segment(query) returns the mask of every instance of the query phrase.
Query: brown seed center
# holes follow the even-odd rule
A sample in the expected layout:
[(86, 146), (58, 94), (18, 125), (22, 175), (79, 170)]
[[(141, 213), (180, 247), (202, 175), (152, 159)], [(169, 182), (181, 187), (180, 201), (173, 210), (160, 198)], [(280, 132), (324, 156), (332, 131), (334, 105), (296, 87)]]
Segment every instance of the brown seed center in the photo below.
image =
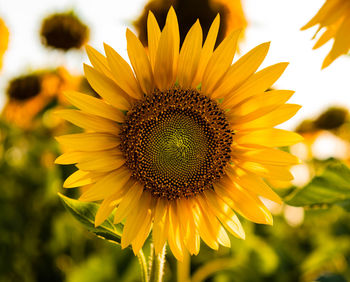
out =
[(218, 106), (216, 102), (202, 95), (196, 89), (184, 90), (175, 88), (164, 92), (157, 90), (151, 95), (134, 105), (128, 113), (120, 134), (121, 140), (121, 149), (126, 159), (126, 164), (133, 172), (133, 176), (143, 183), (145, 189), (151, 192), (153, 196), (166, 198), (169, 200), (193, 196), (211, 187), (213, 182), (220, 178), (224, 172), (224, 168), (230, 158), (231, 146), (233, 133), (230, 129), (224, 113)]

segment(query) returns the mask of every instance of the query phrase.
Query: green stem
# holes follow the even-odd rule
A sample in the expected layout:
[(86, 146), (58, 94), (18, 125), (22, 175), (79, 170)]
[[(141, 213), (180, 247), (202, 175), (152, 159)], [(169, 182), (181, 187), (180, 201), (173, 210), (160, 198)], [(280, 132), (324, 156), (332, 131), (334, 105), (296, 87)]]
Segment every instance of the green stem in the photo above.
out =
[(148, 260), (148, 276), (150, 282), (152, 278), (154, 274), (153, 275), (154, 269), (154, 259), (155, 255), (154, 246), (152, 242), (150, 244), (150, 254)]
[(201, 282), (213, 275), (215, 273), (222, 270), (231, 268), (235, 265), (236, 261), (231, 258), (223, 258), (221, 259), (217, 259), (213, 261), (209, 262), (197, 270), (192, 277), (192, 282)]
[(156, 257), (155, 261), (153, 262), (153, 266), (150, 272), (150, 282), (162, 282), (163, 280), (164, 270), (165, 260), (166, 248), (166, 244), (165, 244), (162, 250)]
[(190, 256), (188, 252), (184, 252), (183, 257), (183, 262), (177, 261), (177, 281), (180, 282), (189, 282), (190, 280), (190, 265), (191, 261), (190, 260)]
[(142, 250), (142, 248), (137, 255), (139, 263), (141, 268), (141, 272), (142, 280), (144, 282), (149, 282), (148, 273), (147, 264), (145, 256)]

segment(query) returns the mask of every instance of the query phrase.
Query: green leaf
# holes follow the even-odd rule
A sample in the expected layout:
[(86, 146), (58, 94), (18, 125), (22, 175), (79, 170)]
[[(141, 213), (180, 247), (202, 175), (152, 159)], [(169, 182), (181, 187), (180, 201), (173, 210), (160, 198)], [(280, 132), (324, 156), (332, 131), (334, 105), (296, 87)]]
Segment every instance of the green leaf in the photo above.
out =
[(69, 198), (65, 196), (58, 192), (58, 194), (63, 204), (68, 211), (82, 224), (91, 232), (100, 237), (104, 239), (108, 240), (114, 243), (120, 244), (121, 240), (122, 228), (121, 224), (114, 225), (113, 220), (111, 215), (99, 226), (95, 228), (94, 222), (95, 218), (99, 205), (95, 203), (84, 202)]
[(316, 279), (315, 281), (320, 282), (344, 282), (348, 281), (341, 275), (339, 274), (329, 273), (325, 273), (327, 274), (323, 274)]
[(297, 189), (285, 202), (290, 205), (295, 206), (329, 205), (338, 204), (346, 200), (350, 199), (350, 169), (345, 165), (339, 162), (334, 162), (327, 165), (324, 169), (319, 176), (314, 177), (311, 182), (301, 189)]

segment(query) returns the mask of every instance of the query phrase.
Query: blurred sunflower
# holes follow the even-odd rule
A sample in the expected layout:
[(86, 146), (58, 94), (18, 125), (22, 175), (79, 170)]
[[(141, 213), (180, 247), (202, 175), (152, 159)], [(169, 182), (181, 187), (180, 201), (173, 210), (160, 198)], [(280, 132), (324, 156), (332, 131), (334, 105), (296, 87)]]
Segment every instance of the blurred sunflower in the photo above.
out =
[(256, 72), (268, 52), (269, 43), (261, 44), (239, 59), (235, 64), (231, 65), (240, 31), (234, 31), (214, 50), (219, 24), (219, 16), (214, 20), (202, 47), (202, 31), (198, 20), (190, 29), (180, 50), (180, 40), (177, 19), (174, 9), (170, 7), (164, 29), (160, 30), (154, 15), (150, 12), (148, 18), (148, 56), (142, 44), (129, 29), (126, 33), (128, 54), (132, 67), (115, 51), (105, 44), (106, 57), (89, 46), (87, 52), (93, 67), (84, 65), (85, 74), (89, 82), (103, 99), (99, 99), (76, 92), (66, 92), (67, 99), (81, 110), (66, 109), (59, 112), (63, 118), (87, 130), (87, 132), (56, 137), (66, 151), (55, 162), (59, 164), (75, 164), (79, 170), (72, 174), (64, 183), (65, 188), (85, 186), (86, 190), (80, 197), (81, 201), (102, 201), (95, 219), (96, 226), (100, 225), (116, 207), (114, 223), (125, 222), (121, 243), (122, 249), (131, 244), (135, 254), (139, 252), (152, 228), (153, 240), (157, 254), (161, 251), (166, 241), (177, 259), (181, 260), (186, 249), (192, 254), (198, 254), (200, 246), (200, 238), (213, 249), (218, 249), (219, 244), (230, 247), (230, 241), (225, 229), (238, 238), (245, 238), (244, 231), (235, 212), (256, 223), (273, 224), (271, 215), (258, 196), (262, 196), (280, 204), (280, 199), (262, 179), (292, 180), (288, 167), (298, 162), (296, 157), (272, 147), (292, 145), (302, 139), (298, 134), (273, 127), (289, 119), (299, 110), (300, 105), (284, 104), (292, 95), (294, 91), (282, 90), (265, 91), (276, 81), (286, 68), (287, 63), (279, 63)]
[(69, 90), (78, 90), (82, 79), (80, 76), (72, 76), (64, 67), (60, 67), (53, 71), (49, 71), (45, 70), (18, 77), (10, 81), (7, 90), (7, 101), (3, 109), (2, 115), (6, 120), (23, 128), (30, 128), (33, 123), (34, 118), (47, 107), (52, 103), (57, 104), (66, 104), (62, 91)]
[(170, 7), (173, 6), (176, 11), (180, 23), (179, 28), (181, 45), (189, 30), (198, 18), (199, 18), (204, 36), (206, 36), (209, 30), (211, 24), (218, 12), (221, 16), (221, 25), (217, 37), (216, 45), (217, 45), (232, 31), (238, 29), (243, 29), (239, 37), (243, 39), (244, 30), (248, 24), (240, 0), (233, 0), (229, 1), (223, 0), (151, 0), (145, 6), (141, 16), (134, 24), (138, 32), (140, 41), (146, 46), (148, 45), (147, 34), (147, 20), (149, 11), (153, 12), (161, 27), (165, 24), (167, 13)]
[(3, 20), (0, 17), (0, 70), (1, 70), (3, 62), (2, 59), (5, 52), (7, 50), (9, 38), (9, 32)]
[(319, 24), (319, 27), (314, 37), (316, 36), (321, 29), (325, 29), (323, 33), (315, 44), (314, 49), (316, 49), (323, 45), (333, 38), (334, 42), (331, 50), (323, 62), (322, 69), (328, 66), (336, 59), (341, 55), (349, 53), (350, 47), (350, 2), (347, 0), (326, 0), (325, 4), (321, 8), (318, 12), (306, 25), (301, 28), (304, 30)]
[(87, 26), (83, 23), (80, 20), (73, 12), (69, 12), (65, 13), (59, 13), (51, 15), (43, 20), (42, 26), (40, 31), (42, 42), (45, 46), (47, 46), (65, 51), (67, 51), (74, 48), (79, 49), (88, 41), (89, 34), (89, 30)]
[(348, 128), (348, 120), (349, 114), (347, 109), (340, 107), (330, 107), (323, 112), (315, 119), (307, 119), (301, 122), (297, 127), (295, 131), (304, 137), (303, 143), (306, 147), (307, 153), (306, 159), (310, 160), (314, 158), (313, 150), (313, 146), (318, 139), (327, 132), (344, 139), (349, 141), (349, 134), (347, 134)]

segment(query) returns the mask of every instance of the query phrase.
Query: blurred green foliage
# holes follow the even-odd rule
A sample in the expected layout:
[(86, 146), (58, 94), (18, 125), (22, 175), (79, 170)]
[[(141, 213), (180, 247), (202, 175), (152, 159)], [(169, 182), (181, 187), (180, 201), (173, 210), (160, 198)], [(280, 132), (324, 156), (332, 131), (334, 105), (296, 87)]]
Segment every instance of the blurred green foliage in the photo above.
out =
[(0, 282), (15, 281), (33, 282), (43, 281), (139, 281), (139, 272), (136, 261), (130, 250), (121, 251), (120, 247), (102, 240), (96, 239), (81, 227), (64, 208), (57, 195), (58, 191), (66, 192), (71, 197), (77, 196), (77, 191), (70, 190), (62, 191), (62, 181), (75, 170), (72, 166), (56, 166), (52, 163), (58, 155), (58, 149), (51, 130), (43, 125), (39, 125), (34, 130), (28, 131), (20, 129), (1, 120), (0, 125), (0, 228)]

